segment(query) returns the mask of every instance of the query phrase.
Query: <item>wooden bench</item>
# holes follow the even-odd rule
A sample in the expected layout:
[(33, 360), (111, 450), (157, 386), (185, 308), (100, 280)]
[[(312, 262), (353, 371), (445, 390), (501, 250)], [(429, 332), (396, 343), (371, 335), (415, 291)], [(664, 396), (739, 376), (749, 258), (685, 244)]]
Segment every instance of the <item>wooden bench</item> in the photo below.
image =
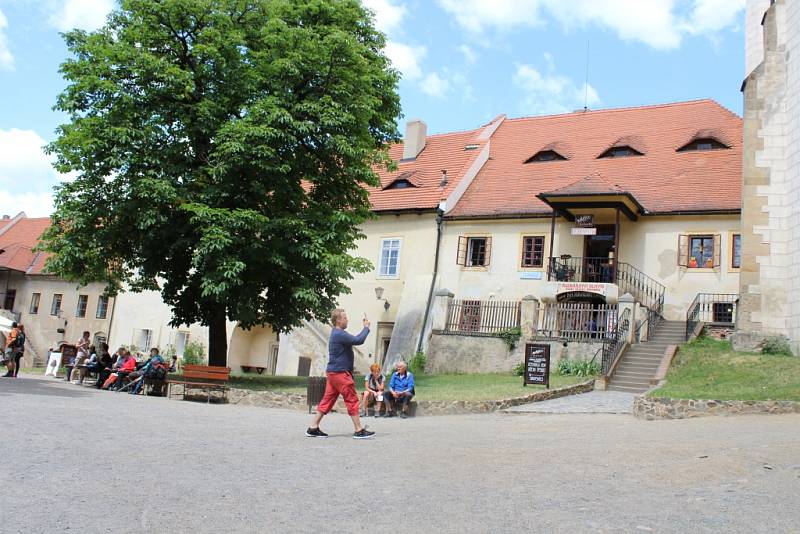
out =
[(227, 367), (194, 365), (185, 365), (183, 368), (183, 373), (182, 377), (169, 378), (167, 381), (168, 387), (167, 396), (171, 398), (171, 389), (173, 384), (179, 384), (183, 385), (183, 400), (186, 396), (187, 390), (192, 389), (200, 389), (206, 391), (208, 395), (207, 403), (211, 401), (212, 392), (217, 392), (221, 393), (221, 399), (227, 399), (228, 384), (231, 369)]
[(251, 373), (254, 369), (259, 375), (263, 374), (264, 370), (266, 370), (266, 367), (255, 366), (247, 365), (242, 365), (241, 368), (243, 373)]

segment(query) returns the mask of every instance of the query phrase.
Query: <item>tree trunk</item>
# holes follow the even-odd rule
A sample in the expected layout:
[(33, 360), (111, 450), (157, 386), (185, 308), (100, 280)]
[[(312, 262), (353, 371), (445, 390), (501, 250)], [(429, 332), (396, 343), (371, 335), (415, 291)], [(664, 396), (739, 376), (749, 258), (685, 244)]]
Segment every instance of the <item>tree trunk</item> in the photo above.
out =
[(209, 325), (209, 366), (226, 366), (227, 362), (227, 320), (224, 306), (220, 306), (214, 313)]

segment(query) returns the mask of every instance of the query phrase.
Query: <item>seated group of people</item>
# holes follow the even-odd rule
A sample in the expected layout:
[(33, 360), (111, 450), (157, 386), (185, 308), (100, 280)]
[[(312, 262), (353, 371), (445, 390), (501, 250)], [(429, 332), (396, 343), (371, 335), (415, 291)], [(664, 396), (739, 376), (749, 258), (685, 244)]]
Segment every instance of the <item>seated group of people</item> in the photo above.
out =
[(386, 405), (386, 417), (394, 417), (399, 407), (399, 417), (406, 418), (408, 407), (415, 394), (414, 378), (413, 373), (409, 372), (406, 363), (402, 361), (397, 363), (388, 385), (388, 389), (386, 388), (380, 365), (376, 363), (370, 366), (370, 374), (365, 376), (365, 390), (362, 397), (363, 409), (361, 416), (366, 416), (371, 399), (375, 404), (375, 417), (382, 417), (381, 413), (382, 403)]
[(168, 372), (174, 372), (177, 364), (177, 357), (173, 356), (171, 365), (167, 365), (158, 348), (151, 348), (149, 359), (139, 363), (130, 350), (124, 347), (120, 347), (113, 356), (109, 354), (109, 347), (108, 343), (102, 343), (99, 353), (94, 346), (89, 344), (89, 332), (84, 332), (83, 337), (76, 343), (77, 351), (76, 357), (70, 361), (72, 373), (67, 375), (67, 380), (77, 384), (82, 384), (88, 373), (96, 373), (97, 377), (95, 387), (99, 389), (116, 390), (121, 390), (134, 381), (130, 394), (138, 394), (142, 389), (145, 377), (157, 380), (164, 380)]

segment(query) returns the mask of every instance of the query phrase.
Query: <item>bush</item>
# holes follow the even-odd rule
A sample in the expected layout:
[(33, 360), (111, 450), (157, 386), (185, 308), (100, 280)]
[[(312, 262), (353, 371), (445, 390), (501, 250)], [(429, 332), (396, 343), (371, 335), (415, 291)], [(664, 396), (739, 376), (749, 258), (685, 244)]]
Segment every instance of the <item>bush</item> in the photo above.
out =
[(568, 375), (580, 377), (588, 377), (598, 375), (600, 371), (600, 367), (597, 362), (588, 360), (572, 360), (562, 359), (558, 361), (557, 370), (558, 374), (563, 375)]
[(507, 346), (509, 351), (513, 351), (516, 347), (519, 340), (521, 336), (521, 327), (514, 327), (506, 330), (501, 331), (496, 335), (504, 341)]
[(525, 367), (525, 362), (519, 362), (513, 369), (513, 374), (516, 376), (522, 376), (524, 375)]
[(207, 361), (205, 347), (200, 341), (192, 341), (186, 344), (182, 358), (182, 365), (206, 365)]
[(761, 352), (765, 354), (780, 355), (793, 355), (787, 338), (783, 336), (767, 336), (762, 344)]
[(419, 351), (412, 357), (408, 363), (409, 370), (415, 375), (420, 375), (425, 373), (425, 368), (427, 360), (424, 352)]

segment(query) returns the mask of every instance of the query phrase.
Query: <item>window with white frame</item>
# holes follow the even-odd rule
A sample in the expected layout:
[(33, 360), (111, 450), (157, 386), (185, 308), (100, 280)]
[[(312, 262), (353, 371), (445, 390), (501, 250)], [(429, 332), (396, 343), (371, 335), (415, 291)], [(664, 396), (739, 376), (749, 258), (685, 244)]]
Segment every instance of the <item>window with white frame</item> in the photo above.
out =
[(75, 313), (75, 317), (82, 318), (86, 316), (86, 311), (88, 303), (88, 295), (80, 295), (79, 294)]
[(175, 337), (175, 354), (182, 358), (186, 347), (188, 343), (190, 332), (176, 332)]
[(29, 312), (31, 314), (38, 314), (39, 307), (41, 294), (39, 293), (33, 293), (32, 295)]
[(134, 330), (133, 343), (140, 351), (146, 352), (150, 350), (152, 342), (152, 337), (153, 331), (149, 329), (138, 329)]
[(399, 257), (401, 246), (401, 238), (383, 238), (381, 241), (381, 248), (378, 273), (380, 277), (395, 278), (399, 276)]
[(63, 294), (54, 294), (53, 297), (50, 314), (54, 316), (58, 316), (61, 311), (62, 302)]
[(109, 302), (109, 297), (101, 295), (98, 299), (96, 314), (96, 319), (105, 319), (107, 315), (108, 306)]

